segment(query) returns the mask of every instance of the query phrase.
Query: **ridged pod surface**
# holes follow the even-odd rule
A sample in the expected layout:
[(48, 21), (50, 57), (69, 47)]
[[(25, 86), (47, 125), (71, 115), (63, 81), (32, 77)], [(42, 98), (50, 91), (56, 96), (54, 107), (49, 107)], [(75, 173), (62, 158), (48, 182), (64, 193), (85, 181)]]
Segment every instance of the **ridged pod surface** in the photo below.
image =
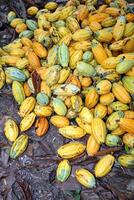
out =
[(91, 125), (92, 129), (92, 134), (94, 137), (96, 141), (96, 142), (100, 144), (105, 142), (106, 135), (107, 133), (106, 126), (103, 120), (99, 118), (93, 118)]
[(123, 135), (123, 143), (129, 147), (130, 148), (134, 148), (134, 134), (128, 133), (127, 133)]
[(107, 118), (106, 125), (109, 131), (110, 130), (116, 130), (114, 129), (118, 128), (120, 119), (123, 117), (124, 117), (124, 113), (121, 111), (116, 111), (118, 112), (114, 112)]
[(134, 119), (125, 118), (121, 118), (119, 122), (120, 127), (125, 131), (129, 133), (130, 133), (134, 134)]
[(27, 97), (22, 103), (19, 109), (19, 114), (21, 117), (25, 117), (27, 115), (31, 112), (32, 112), (35, 106), (36, 101), (34, 97), (30, 96), (32, 97)]
[(71, 125), (69, 126), (67, 126), (59, 129), (59, 133), (66, 138), (74, 139), (78, 139), (81, 138), (86, 135), (86, 132), (81, 128), (77, 126)]
[(93, 39), (92, 42), (92, 51), (95, 58), (98, 63), (99, 64), (101, 64), (106, 58), (107, 60), (107, 55), (103, 47), (97, 40)]
[(126, 20), (125, 16), (119, 16), (117, 20), (117, 22), (114, 27), (113, 32), (113, 37), (114, 37), (116, 41), (121, 39), (123, 37), (125, 29), (126, 24)]
[(26, 79), (27, 78), (23, 71), (14, 67), (9, 67), (7, 68), (6, 68), (5, 72), (6, 74), (10, 79), (15, 81), (24, 82)]
[(96, 182), (94, 177), (92, 173), (87, 170), (88, 169), (80, 168), (82, 169), (77, 169), (75, 172), (76, 178), (78, 182), (87, 188), (92, 188), (96, 187)]
[(20, 129), (21, 131), (25, 131), (29, 129), (29, 127), (30, 129), (33, 124), (35, 120), (36, 115), (34, 114), (36, 113), (32, 112), (31, 113), (24, 117), (20, 123)]
[(52, 112), (52, 108), (48, 105), (49, 106), (43, 106), (36, 104), (35, 107), (34, 111), (37, 116), (42, 116), (46, 117), (51, 116)]
[(71, 166), (68, 160), (65, 159), (61, 161), (58, 165), (57, 171), (56, 172), (56, 176), (57, 180), (61, 182), (65, 182), (68, 178), (71, 172)]
[(86, 146), (83, 144), (79, 142), (72, 142), (65, 144), (58, 149), (58, 151), (57, 151), (59, 156), (63, 158), (68, 159), (79, 156), (80, 155), (85, 151)]
[(58, 57), (59, 63), (60, 63), (62, 67), (67, 67), (69, 62), (69, 52), (68, 48), (66, 44), (62, 43), (59, 47), (58, 52)]
[(27, 135), (23, 135), (23, 134), (19, 136), (15, 141), (12, 146), (10, 150), (10, 158), (15, 159), (21, 155), (26, 149), (28, 144), (28, 136)]
[(127, 154), (123, 154), (125, 155), (122, 155), (118, 157), (118, 161), (120, 164), (121, 165), (124, 167), (129, 168), (134, 168), (134, 155)]
[(7, 139), (11, 142), (15, 141), (18, 136), (19, 132), (18, 127), (15, 121), (11, 119), (8, 119), (4, 125), (4, 132)]
[(94, 107), (97, 103), (99, 98), (99, 96), (94, 87), (92, 87), (86, 95), (85, 100), (85, 106), (89, 108), (90, 109)]
[(51, 117), (50, 122), (55, 126), (58, 128), (62, 128), (68, 126), (69, 125), (69, 121), (66, 117), (58, 115), (55, 115)]
[(109, 134), (107, 134), (106, 138), (106, 142), (105, 142), (107, 146), (111, 147), (116, 146), (121, 146), (122, 142), (121, 138), (117, 135)]
[(0, 68), (0, 89), (4, 86), (5, 82), (5, 74), (3, 70), (3, 69)]
[(91, 137), (90, 135), (87, 141), (87, 145), (86, 150), (88, 155), (91, 156), (95, 155), (98, 151), (100, 147), (100, 146), (99, 142), (98, 144), (94, 137), (92, 134)]
[(124, 86), (127, 91), (131, 94), (134, 94), (134, 77), (132, 76), (124, 76), (122, 79), (123, 86)]
[(23, 100), (24, 102), (25, 96), (25, 95), (23, 87), (21, 83), (17, 81), (13, 81), (12, 88), (12, 92), (15, 99), (18, 104), (22, 104)]
[(80, 119), (81, 118), (84, 123), (91, 123), (93, 119), (93, 115), (92, 111), (87, 108), (88, 107), (83, 107), (80, 113), (79, 114)]
[(127, 103), (126, 104), (131, 102), (131, 98), (129, 94), (123, 86), (124, 85), (122, 85), (118, 83), (113, 83), (112, 90), (113, 93), (117, 99), (118, 100), (123, 103)]
[(107, 175), (111, 170), (115, 160), (114, 156), (113, 156), (109, 154), (100, 159), (98, 163), (95, 165), (95, 170), (94, 168), (95, 176), (98, 177), (102, 177)]

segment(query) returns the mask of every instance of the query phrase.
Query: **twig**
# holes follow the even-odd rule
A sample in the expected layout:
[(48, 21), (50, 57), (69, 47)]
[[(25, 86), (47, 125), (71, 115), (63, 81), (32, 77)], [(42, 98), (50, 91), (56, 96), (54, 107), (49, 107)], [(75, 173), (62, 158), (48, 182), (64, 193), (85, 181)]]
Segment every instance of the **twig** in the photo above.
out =
[(103, 156), (109, 154), (114, 153), (121, 150), (123, 148), (121, 147), (112, 147), (114, 148), (110, 148), (97, 152), (94, 156), (94, 157), (99, 156)]

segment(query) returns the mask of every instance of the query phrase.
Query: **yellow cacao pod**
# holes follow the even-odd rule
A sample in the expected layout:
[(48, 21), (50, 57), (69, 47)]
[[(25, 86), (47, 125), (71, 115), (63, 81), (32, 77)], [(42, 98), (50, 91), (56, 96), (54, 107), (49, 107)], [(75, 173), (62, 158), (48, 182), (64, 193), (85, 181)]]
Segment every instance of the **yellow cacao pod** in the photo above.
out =
[(114, 27), (113, 32), (113, 36), (116, 41), (121, 39), (123, 37), (125, 29), (126, 24), (126, 20), (125, 16), (119, 16), (117, 20), (117, 22)]
[(88, 17), (89, 11), (86, 5), (81, 5), (78, 10), (77, 15), (77, 19), (78, 21), (82, 21), (86, 18)]
[(123, 47), (124, 48), (122, 48), (124, 53), (130, 53), (134, 51), (134, 38), (132, 38), (128, 39), (128, 40)]
[(92, 79), (89, 77), (83, 77), (79, 80), (81, 81), (81, 85), (83, 88), (88, 87), (92, 84)]
[(27, 83), (26, 81), (23, 85), (24, 92), (26, 97), (29, 97), (31, 94), (31, 92)]
[(116, 101), (111, 104), (110, 105), (111, 108), (115, 111), (121, 111), (119, 110), (124, 111), (129, 109), (129, 106), (120, 102), (121, 101)]
[(100, 30), (101, 30), (102, 26), (101, 28), (101, 24), (95, 21), (91, 22), (89, 25), (90, 29), (94, 32)]
[(127, 23), (125, 28), (124, 37), (128, 37), (132, 35), (134, 32), (134, 23), (132, 22), (128, 22), (130, 23)]
[(71, 31), (73, 33), (79, 29), (80, 29), (79, 23), (78, 22), (75, 18), (70, 16), (70, 17), (67, 18), (66, 22), (67, 26)]
[(17, 56), (5, 55), (6, 56), (2, 56), (3, 60), (5, 63), (6, 64), (12, 66), (16, 66), (17, 61), (21, 58)]
[(24, 57), (25, 58), (20, 58), (16, 63), (16, 67), (20, 69), (21, 69), (28, 68), (26, 67), (30, 64), (29, 63), (28, 59)]
[(133, 155), (126, 154), (122, 155), (118, 157), (118, 161), (120, 164), (121, 165), (124, 167), (129, 168), (134, 168), (134, 155)]
[(94, 107), (97, 103), (99, 98), (99, 96), (94, 87), (93, 88), (92, 87), (86, 95), (85, 100), (85, 106), (89, 108), (90, 109)]
[(102, 177), (107, 175), (111, 170), (115, 160), (114, 156), (110, 155), (107, 155), (105, 156), (99, 160), (99, 161), (95, 166), (95, 170), (94, 168), (95, 174), (95, 176), (98, 177)]
[(65, 182), (68, 178), (71, 172), (71, 168), (70, 164), (68, 160), (64, 159), (64, 160), (60, 162), (57, 168), (56, 175), (57, 180), (61, 182)]
[(10, 54), (11, 56), (24, 57), (25, 53), (23, 49), (17, 48), (16, 49), (12, 49), (10, 52)]
[(32, 16), (36, 15), (38, 11), (38, 8), (34, 6), (32, 6), (27, 9), (27, 13)]
[(51, 117), (50, 120), (51, 123), (58, 128), (62, 128), (68, 126), (69, 126), (69, 121), (66, 117), (57, 115), (55, 115)]
[(62, 26), (58, 28), (58, 34), (61, 38), (69, 34), (71, 34), (70, 30), (66, 27)]
[(55, 64), (56, 64), (56, 62), (58, 58), (58, 53), (57, 55), (58, 49), (58, 45), (54, 45), (48, 52), (47, 61), (48, 61), (48, 65), (51, 66)]
[(58, 20), (60, 16), (60, 11), (56, 10), (58, 11), (56, 11), (52, 13), (45, 13), (45, 16), (49, 22), (54, 22)]
[(5, 76), (4, 70), (1, 68), (0, 69), (0, 89), (4, 86), (6, 77)]
[(21, 83), (17, 81), (13, 81), (12, 88), (12, 92), (15, 99), (18, 104), (20, 104), (24, 101), (25, 97), (25, 95), (23, 87)]
[(126, 16), (128, 22), (134, 22), (134, 14), (132, 13), (128, 13)]
[(49, 2), (45, 5), (45, 9), (52, 11), (56, 9), (58, 6), (59, 5), (55, 2)]
[(61, 84), (65, 82), (69, 76), (70, 72), (70, 69), (68, 68), (66, 69), (61, 69), (60, 73), (60, 77), (59, 78), (58, 83)]
[(84, 130), (87, 134), (91, 134), (92, 132), (91, 128), (91, 124), (90, 124), (83, 122), (81, 118), (77, 117), (76, 116), (76, 120), (75, 118), (77, 125), (78, 123), (78, 126)]
[(82, 99), (79, 95), (75, 95), (71, 97), (71, 101), (72, 107), (75, 112), (80, 112), (82, 108), (83, 102), (82, 103)]
[(128, 133), (127, 133), (123, 135), (123, 143), (129, 147), (130, 148), (134, 148), (134, 134)]
[(95, 107), (94, 114), (95, 117), (103, 119), (107, 114), (107, 107), (106, 106), (101, 104), (102, 103), (98, 103)]
[(7, 139), (11, 142), (15, 141), (18, 136), (19, 132), (18, 127), (15, 121), (11, 119), (8, 119), (5, 124), (4, 127), (4, 132)]
[(123, 49), (124, 46), (126, 42), (125, 40), (118, 40), (120, 41), (116, 41), (109, 45), (109, 49), (116, 52), (117, 50), (117, 52)]
[(89, 123), (90, 124), (91, 123), (93, 119), (93, 115), (92, 111), (87, 108), (88, 107), (83, 107), (80, 113), (79, 112), (79, 116), (84, 123)]
[(109, 93), (107, 94), (101, 95), (100, 98), (100, 103), (103, 105), (109, 105), (114, 101), (114, 97), (113, 93)]
[(69, 6), (67, 7), (63, 7), (63, 8), (60, 12), (59, 20), (60, 19), (62, 19), (63, 20), (67, 18), (73, 14), (73, 12), (77, 9), (73, 6)]
[(111, 32), (112, 31), (110, 31), (106, 29), (101, 29), (103, 30), (96, 31), (94, 34), (96, 39), (101, 42), (105, 42), (108, 43), (112, 40), (113, 36)]
[(106, 80), (101, 80), (96, 86), (97, 93), (101, 95), (103, 95), (109, 93), (111, 89), (112, 85), (110, 81)]
[(87, 40), (91, 37), (92, 33), (93, 32), (87, 29), (79, 29), (72, 35), (72, 39), (75, 41), (82, 41)]
[(73, 52), (70, 58), (69, 64), (71, 68), (72, 69), (76, 68), (76, 66), (77, 62), (78, 62), (82, 60), (83, 52), (82, 50), (77, 50)]
[(82, 154), (85, 150), (86, 146), (83, 144), (79, 142), (72, 142), (65, 144), (58, 149), (58, 151), (57, 151), (59, 156), (63, 158), (68, 159), (76, 157)]
[(106, 123), (108, 130), (116, 130), (114, 129), (118, 128), (119, 124), (118, 122), (120, 121), (120, 118), (124, 117), (124, 113), (121, 111), (115, 111), (117, 112), (113, 112), (107, 119)]
[(92, 129), (92, 134), (94, 137), (96, 141), (96, 142), (100, 144), (105, 142), (105, 140), (107, 132), (106, 126), (103, 120), (99, 118), (94, 118), (92, 121), (91, 125)]
[(24, 20), (20, 18), (16, 18), (12, 20), (10, 24), (10, 25), (12, 28), (16, 28), (17, 25), (23, 23)]
[(23, 134), (19, 136), (15, 141), (12, 146), (10, 150), (10, 158), (15, 159), (21, 155), (26, 149), (28, 144), (28, 136)]
[(126, 90), (121, 84), (117, 83), (113, 83), (112, 90), (112, 91), (118, 101), (119, 100), (121, 102), (126, 104), (131, 102), (131, 98), (129, 94)]
[(62, 127), (64, 128), (59, 128), (59, 133), (66, 138), (74, 139), (78, 139), (83, 137), (84, 135), (85, 137), (86, 132), (81, 128), (77, 126), (71, 125), (70, 126)]
[(107, 8), (106, 8), (104, 12), (114, 17), (116, 17), (120, 15), (120, 9), (119, 9), (115, 7), (109, 7)]
[(43, 117), (51, 116), (52, 112), (52, 108), (49, 106), (43, 106), (36, 104), (34, 111), (37, 116), (45, 116)]
[(113, 26), (114, 24), (115, 26), (116, 20), (116, 19), (112, 17), (107, 17), (109, 18), (105, 18), (101, 23), (102, 26), (106, 28), (109, 27)]
[(35, 53), (35, 54), (41, 58), (46, 58), (47, 54), (47, 50), (46, 49), (43, 45), (38, 42), (33, 42), (33, 49)]
[(94, 177), (92, 173), (87, 170), (88, 169), (80, 168), (82, 169), (77, 169), (75, 172), (76, 177), (77, 181), (85, 187), (88, 188), (94, 188), (96, 186), (96, 182)]
[(64, 36), (59, 40), (58, 44), (61, 45), (63, 43), (65, 43), (68, 47), (72, 39), (72, 34), (70, 34), (72, 33), (68, 34)]
[(90, 49), (91, 47), (91, 42), (87, 40), (88, 41), (85, 41), (75, 42), (71, 44), (71, 47), (76, 50), (81, 50), (86, 51)]
[(134, 119), (134, 111), (128, 110), (126, 111), (125, 112), (125, 118), (127, 118)]
[(119, 60), (115, 57), (110, 57), (106, 59), (102, 62), (101, 66), (106, 69), (112, 69), (116, 68), (117, 63), (118, 65)]
[(116, 128), (115, 130), (111, 131), (111, 134), (120, 136), (121, 135), (122, 135), (126, 132), (120, 127)]
[(121, 118), (119, 122), (120, 127), (125, 131), (129, 133), (134, 134), (134, 119), (125, 118)]
[(45, 81), (42, 81), (41, 84), (41, 92), (43, 92), (49, 97), (51, 97), (51, 90), (49, 86), (47, 85)]
[(32, 42), (29, 38), (25, 37), (22, 37), (21, 39), (21, 43), (25, 46), (26, 46), (30, 48), (32, 47)]
[(21, 117), (25, 117), (27, 115), (31, 112), (32, 112), (35, 106), (36, 101), (34, 97), (30, 96), (32, 97), (27, 97), (22, 103), (19, 109), (19, 114)]
[(27, 29), (27, 25), (24, 23), (21, 23), (17, 24), (17, 25), (15, 29), (17, 33), (21, 33), (23, 31)]
[(35, 114), (34, 112), (31, 113), (25, 116), (22, 120), (20, 124), (20, 129), (21, 131), (25, 131), (29, 129), (29, 127), (30, 129), (33, 124), (35, 120), (36, 115)]
[(92, 21), (101, 22), (108, 17), (109, 17), (109, 14), (103, 13), (96, 13), (98, 14), (89, 15), (89, 20), (88, 18), (89, 23), (94, 22)]
[(95, 58), (98, 64), (102, 64), (102, 63), (106, 58), (107, 60), (107, 55), (103, 47), (97, 40), (93, 39), (92, 42), (92, 51)]
[(40, 68), (40, 61), (38, 57), (34, 52), (30, 51), (29, 51), (27, 55), (28, 60), (30, 65), (32, 68), (32, 69), (36, 69)]
[(96, 142), (96, 141), (93, 135), (89, 136), (89, 137), (87, 141), (87, 145), (86, 150), (88, 155), (91, 156), (95, 155), (98, 151), (100, 147), (100, 144)]

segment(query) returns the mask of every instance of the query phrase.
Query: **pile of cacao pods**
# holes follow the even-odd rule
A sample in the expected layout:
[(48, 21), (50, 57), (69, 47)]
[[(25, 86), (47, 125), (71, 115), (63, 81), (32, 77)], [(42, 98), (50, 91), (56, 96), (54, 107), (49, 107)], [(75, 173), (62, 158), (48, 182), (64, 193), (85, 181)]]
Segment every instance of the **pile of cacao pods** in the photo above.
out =
[[(81, 155), (86, 151), (89, 157), (96, 155), (102, 144), (108, 147), (112, 147), (124, 145), (125, 153), (117, 158), (110, 154), (101, 158), (94, 168), (94, 175), (86, 169), (81, 168), (76, 171), (76, 179), (83, 185), (88, 188), (95, 187), (96, 183), (95, 177), (102, 177), (108, 174), (111, 170), (114, 164), (115, 158), (122, 167), (134, 168), (134, 106), (133, 102), (134, 94), (134, 14), (130, 13), (127, 8), (127, 3), (123, 0), (106, 0), (104, 5), (96, 9), (97, 0), (70, 0), (63, 6), (53, 2), (47, 3), (41, 11), (35, 5), (27, 9), (28, 19), (17, 18), (15, 13), (12, 10), (8, 15), (8, 21), (18, 34), (18, 38), (11, 43), (0, 49), (0, 90), (6, 84), (12, 85), (12, 92), (15, 99), (19, 106), (19, 116), (23, 119), (18, 126), (13, 119), (8, 119), (5, 124), (4, 133), (6, 137), (12, 144), (10, 152), (10, 157), (14, 159), (21, 155), (26, 149), (28, 144), (28, 134), (24, 132), (29, 129), (35, 124), (35, 131), (37, 136), (41, 137), (47, 133), (49, 126), (49, 122), (59, 129), (59, 134), (66, 138), (70, 139), (69, 143), (65, 144), (58, 149), (57, 154), (63, 159), (59, 164), (57, 170), (57, 179), (62, 182), (66, 181), (71, 172), (71, 167), (69, 160)], [(86, 135), (90, 135), (86, 144), (80, 142), (80, 139)]]

